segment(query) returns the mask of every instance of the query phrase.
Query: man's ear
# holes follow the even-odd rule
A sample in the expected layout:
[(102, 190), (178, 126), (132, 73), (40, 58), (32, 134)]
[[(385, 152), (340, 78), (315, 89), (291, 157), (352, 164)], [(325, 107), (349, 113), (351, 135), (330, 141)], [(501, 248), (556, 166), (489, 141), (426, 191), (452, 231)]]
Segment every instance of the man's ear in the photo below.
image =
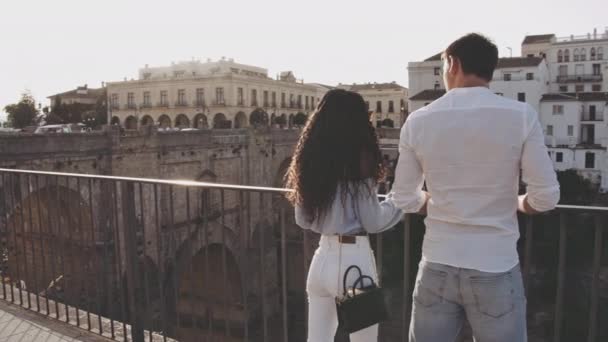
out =
[(456, 75), (458, 72), (460, 68), (460, 63), (458, 59), (452, 56), (448, 56), (448, 73), (450, 73), (452, 75)]

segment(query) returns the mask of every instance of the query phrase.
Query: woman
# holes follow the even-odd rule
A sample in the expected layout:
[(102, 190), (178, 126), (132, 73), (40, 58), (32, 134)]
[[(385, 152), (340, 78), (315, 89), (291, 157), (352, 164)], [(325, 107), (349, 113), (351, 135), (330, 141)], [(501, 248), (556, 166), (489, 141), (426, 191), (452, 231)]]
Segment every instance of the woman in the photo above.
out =
[[(322, 235), (310, 267), (307, 282), (309, 308), (308, 342), (332, 342), (338, 325), (335, 298), (342, 295), (342, 278), (345, 271), (350, 265), (358, 265), (364, 274), (377, 279), (375, 264), (367, 233), (377, 233), (393, 227), (402, 217), (401, 211), (393, 206), (391, 201), (379, 203), (376, 194), (378, 181), (383, 177), (382, 158), (376, 134), (369, 117), (365, 102), (358, 93), (336, 89), (328, 92), (320, 102), (318, 108), (308, 121), (301, 136), (287, 174), (287, 187), (295, 190), (287, 196), (295, 208), (296, 222), (300, 227), (314, 231)], [(350, 338), (351, 342), (369, 342), (377, 340), (379, 326), (375, 325), (352, 334)], [(347, 285), (351, 285), (356, 277), (355, 272), (350, 273)]]

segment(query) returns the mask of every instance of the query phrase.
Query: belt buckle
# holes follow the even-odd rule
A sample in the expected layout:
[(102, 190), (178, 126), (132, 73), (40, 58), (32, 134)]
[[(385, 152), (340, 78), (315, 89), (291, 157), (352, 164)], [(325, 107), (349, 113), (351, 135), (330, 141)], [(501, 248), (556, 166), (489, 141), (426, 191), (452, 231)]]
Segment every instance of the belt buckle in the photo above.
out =
[(338, 236), (338, 241), (343, 244), (356, 244), (356, 236), (343, 235), (339, 235), (341, 236)]

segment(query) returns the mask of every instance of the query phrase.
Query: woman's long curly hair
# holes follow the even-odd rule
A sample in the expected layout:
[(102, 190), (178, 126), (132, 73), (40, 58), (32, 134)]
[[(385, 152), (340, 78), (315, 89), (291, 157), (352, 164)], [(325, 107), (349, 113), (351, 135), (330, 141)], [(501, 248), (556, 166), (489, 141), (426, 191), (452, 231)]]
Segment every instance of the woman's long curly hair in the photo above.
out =
[(295, 190), (286, 196), (293, 206), (300, 206), (309, 222), (322, 217), (330, 208), (336, 196), (339, 184), (341, 190), (340, 194), (343, 205), (347, 196), (358, 196), (359, 186), (350, 186), (354, 183), (362, 183), (371, 178), (376, 184), (383, 176), (382, 158), (377, 136), (370, 119), (366, 104), (361, 96), (357, 93), (340, 89), (335, 89), (326, 93), (306, 124), (297, 146), (289, 168), (285, 177), (286, 187)]

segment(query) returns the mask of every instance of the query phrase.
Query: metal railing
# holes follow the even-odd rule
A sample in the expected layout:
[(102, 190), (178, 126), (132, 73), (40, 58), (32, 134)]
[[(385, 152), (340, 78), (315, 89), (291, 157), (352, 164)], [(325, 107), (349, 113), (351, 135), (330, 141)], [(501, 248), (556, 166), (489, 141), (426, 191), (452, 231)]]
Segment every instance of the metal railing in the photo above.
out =
[[(286, 189), (197, 182), (0, 169), (0, 234), (2, 250), (0, 299), (116, 340), (149, 341), (306, 341), (306, 309), (305, 279), (318, 236), (295, 226), (292, 210), (284, 199)], [(598, 324), (608, 298), (600, 295), (600, 274), (605, 237), (603, 233), (608, 208), (563, 205), (549, 214), (533, 217), (520, 217), (522, 237), (518, 246), (528, 301), (529, 336), (541, 336), (547, 341), (568, 341), (574, 333), (578, 341), (603, 342), (608, 336), (607, 326)], [(381, 324), (380, 341), (407, 341), (411, 307), (411, 298), (424, 230), (420, 216), (407, 215), (397, 228), (372, 237), (380, 279), (390, 298), (391, 319)], [(572, 239), (577, 236), (591, 236), (586, 259), (572, 252)], [(533, 317), (546, 317), (542, 324), (532, 321)], [(573, 272), (584, 272), (582, 276), (573, 279)], [(582, 317), (582, 323), (573, 324), (577, 317)], [(551, 287), (549, 292), (539, 284)], [(582, 295), (576, 289), (586, 289)]]
[(580, 111), (581, 115), (581, 121), (603, 121), (604, 117), (602, 112), (592, 112), (588, 110), (582, 110)]
[(556, 82), (559, 83), (566, 83), (587, 82), (600, 82), (604, 79), (602, 74), (582, 74), (580, 75), (561, 75), (556, 77)]

